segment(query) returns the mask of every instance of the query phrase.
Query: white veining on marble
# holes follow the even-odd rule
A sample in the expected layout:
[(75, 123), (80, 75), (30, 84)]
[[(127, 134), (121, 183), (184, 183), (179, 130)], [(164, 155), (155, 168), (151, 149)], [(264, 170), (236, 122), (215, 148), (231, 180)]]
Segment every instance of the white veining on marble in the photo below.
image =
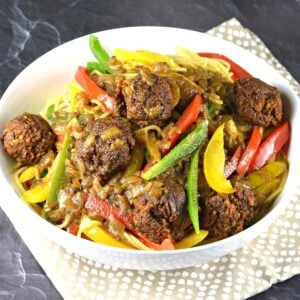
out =
[(82, 0), (76, 0), (74, 1), (69, 4), (69, 8), (71, 8), (75, 6), (75, 5), (81, 1)]
[[(24, 67), (18, 58), (19, 54), (23, 51), (28, 41), (31, 36), (31, 32), (40, 24), (44, 25), (53, 31), (55, 36), (57, 40), (57, 45), (61, 44), (61, 38), (59, 30), (52, 24), (46, 21), (47, 20), (40, 19), (33, 21), (26, 17), (25, 15), (18, 5), (20, 0), (13, 0), (12, 7), (12, 17), (9, 21), (12, 27), (12, 31), (13, 31), (11, 44), (8, 50), (7, 57), (0, 65), (0, 67), (6, 63), (13, 59), (17, 59), (20, 65)], [(72, 6), (77, 4), (79, 0), (77, 0), (70, 4)]]
[(47, 279), (45, 275), (34, 272), (31, 273), (29, 270), (26, 270), (24, 264), (28, 266), (27, 256), (22, 249), (19, 247), (18, 238), (13, 228), (8, 228), (8, 221), (4, 220), (0, 224), (0, 241), (3, 236), (7, 236), (10, 238), (4, 241), (14, 244), (14, 251), (10, 251), (6, 249), (0, 253), (0, 299), (6, 300), (19, 299), (47, 299), (47, 296), (43, 290), (39, 287), (38, 282), (42, 284)]
[(42, 24), (54, 31), (56, 35), (57, 39), (57, 45), (61, 44), (61, 38), (60, 33), (56, 27), (52, 24), (46, 21), (40, 20), (39, 19), (38, 24)]
[(16, 291), (16, 287), (23, 287), (26, 280), (26, 273), (23, 266), (21, 254), (18, 252), (11, 252), (13, 253), (5, 252), (7, 253), (2, 253), (0, 257), (0, 261), (1, 269), (6, 271), (0, 273), (0, 295), (10, 295), (12, 300), (15, 295)]

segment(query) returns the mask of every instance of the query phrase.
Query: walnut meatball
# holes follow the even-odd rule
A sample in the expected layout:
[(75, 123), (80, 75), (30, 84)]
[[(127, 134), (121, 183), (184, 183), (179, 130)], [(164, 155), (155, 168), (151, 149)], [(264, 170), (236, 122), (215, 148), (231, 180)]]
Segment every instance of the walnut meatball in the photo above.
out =
[(41, 157), (47, 153), (49, 149), (51, 149), (55, 143), (56, 137), (47, 121), (40, 116), (33, 114), (25, 113), (7, 122), (4, 127), (3, 134), (3, 142), (4, 148), (9, 155), (23, 165), (32, 165), (38, 163)]

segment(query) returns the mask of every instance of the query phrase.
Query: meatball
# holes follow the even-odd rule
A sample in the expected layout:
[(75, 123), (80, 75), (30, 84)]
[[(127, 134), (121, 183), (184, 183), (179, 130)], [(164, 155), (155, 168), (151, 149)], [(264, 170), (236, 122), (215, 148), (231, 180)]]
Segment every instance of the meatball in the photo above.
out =
[(243, 122), (264, 127), (275, 126), (282, 120), (282, 102), (280, 93), (278, 89), (267, 84), (256, 78), (243, 78), (235, 81), (235, 82), (230, 93), (230, 101), (237, 120)]
[(235, 188), (235, 192), (231, 194), (219, 194), (215, 192), (211, 192), (204, 200), (202, 206), (203, 211), (202, 216), (202, 228), (208, 230), (212, 237), (220, 238), (224, 238), (242, 231), (245, 226), (247, 226), (253, 217), (255, 206), (256, 208), (257, 202), (253, 190), (239, 183), (236, 183)]
[(23, 165), (32, 165), (38, 163), (41, 157), (47, 153), (49, 149), (53, 147), (56, 137), (48, 123), (39, 115), (25, 113), (9, 121), (5, 125), (3, 133), (3, 140), (4, 148), (8, 154)]
[(149, 71), (143, 70), (132, 80), (126, 83), (125, 87), (123, 89), (123, 94), (125, 99), (127, 119), (136, 124), (137, 126), (142, 127), (154, 124), (159, 126), (163, 125), (166, 120), (170, 118), (172, 112), (173, 100), (172, 88), (167, 79), (150, 73)]
[(131, 129), (127, 120), (120, 117), (108, 117), (103, 119), (98, 119), (87, 124), (83, 137), (78, 139), (75, 144), (77, 155), (78, 158), (82, 160), (86, 169), (86, 173), (89, 175), (94, 174), (99, 175), (104, 179), (108, 179), (113, 175), (122, 170), (128, 165), (131, 155), (131, 151), (135, 145), (135, 141), (132, 134)]
[(163, 186), (157, 186), (157, 182), (152, 182), (154, 188), (149, 188), (145, 187), (145, 191), (135, 200), (135, 206), (133, 214), (133, 219), (134, 225), (137, 229), (140, 232), (151, 241), (156, 243), (160, 243), (165, 239), (171, 236), (174, 241), (178, 241), (182, 239), (191, 224), (187, 212), (187, 204), (185, 192), (183, 186), (171, 183), (167, 183)]

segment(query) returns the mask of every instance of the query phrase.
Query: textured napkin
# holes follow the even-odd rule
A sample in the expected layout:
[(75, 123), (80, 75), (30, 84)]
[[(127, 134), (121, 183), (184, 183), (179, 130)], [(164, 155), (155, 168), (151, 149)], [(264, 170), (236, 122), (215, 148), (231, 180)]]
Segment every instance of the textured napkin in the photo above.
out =
[[(300, 272), (300, 188), (294, 195), (286, 209), (268, 230), (246, 246), (230, 254), (198, 267), (193, 267), (179, 270), (154, 272), (146, 271), (135, 271), (113, 268), (109, 266), (100, 264), (65, 251), (62, 247), (52, 242), (48, 241), (44, 234), (23, 216), (18, 215), (17, 211), (13, 211), (2, 201), (2, 207), (33, 254), (58, 290), (65, 299), (178, 299), (243, 299), (269, 288), (272, 284), (286, 279)], [(245, 28), (236, 19), (232, 19), (210, 30), (209, 33), (230, 41), (247, 49), (264, 59), (284, 76), (300, 97), (300, 87), (283, 66), (274, 58), (270, 52), (257, 36)]]

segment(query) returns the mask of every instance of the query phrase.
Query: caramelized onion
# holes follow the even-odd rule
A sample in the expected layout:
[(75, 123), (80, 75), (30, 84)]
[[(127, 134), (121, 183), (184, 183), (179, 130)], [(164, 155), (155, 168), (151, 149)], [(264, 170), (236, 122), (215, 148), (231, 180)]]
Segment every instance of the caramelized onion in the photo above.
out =
[(89, 148), (93, 146), (95, 142), (96, 138), (95, 140), (95, 135), (91, 134), (89, 134), (86, 139), (84, 143), (87, 148)]
[(51, 167), (52, 164), (55, 158), (55, 154), (54, 154), (53, 150), (51, 150), (47, 152), (41, 159), (39, 163), (43, 168), (47, 168)]
[(103, 141), (104, 139), (104, 141), (113, 137), (120, 134), (121, 132), (119, 128), (117, 127), (113, 127), (109, 128), (102, 132), (101, 137)]
[(120, 221), (111, 215), (108, 220), (108, 230), (112, 235), (121, 240), (122, 240), (123, 235), (125, 231), (125, 225)]
[(110, 147), (112, 151), (122, 147), (125, 143), (124, 140), (120, 139), (115, 139), (117, 140), (114, 140)]

